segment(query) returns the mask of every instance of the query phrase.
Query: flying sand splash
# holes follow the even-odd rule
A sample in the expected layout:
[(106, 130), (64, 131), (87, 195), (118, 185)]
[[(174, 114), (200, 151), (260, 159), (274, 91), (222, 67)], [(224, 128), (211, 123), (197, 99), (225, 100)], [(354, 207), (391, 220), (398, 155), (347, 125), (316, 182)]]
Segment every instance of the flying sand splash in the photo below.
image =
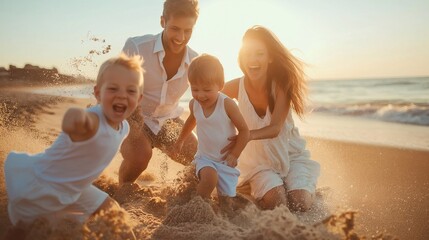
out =
[(90, 50), (89, 49), (87, 56), (75, 57), (70, 60), (70, 64), (78, 73), (78, 74), (82, 75), (84, 71), (82, 68), (88, 66), (93, 68), (97, 68), (98, 66), (95, 61), (95, 57), (107, 54), (111, 51), (111, 45), (106, 43), (106, 40), (102, 38), (96, 37), (91, 34), (91, 32), (87, 32), (86, 40), (81, 40), (81, 44), (85, 44), (88, 42), (93, 45), (92, 46)]

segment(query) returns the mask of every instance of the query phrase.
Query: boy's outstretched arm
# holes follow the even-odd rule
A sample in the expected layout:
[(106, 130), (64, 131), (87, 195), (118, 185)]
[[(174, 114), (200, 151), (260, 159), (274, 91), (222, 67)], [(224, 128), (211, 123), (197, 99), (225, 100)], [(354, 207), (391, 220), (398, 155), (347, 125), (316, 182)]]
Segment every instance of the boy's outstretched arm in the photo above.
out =
[(229, 166), (234, 167), (237, 165), (237, 160), (249, 140), (250, 133), (247, 125), (238, 107), (232, 99), (226, 98), (224, 103), (226, 112), (232, 122), (238, 130), (238, 134), (236, 138), (236, 142), (234, 146), (228, 154), (225, 159), (227, 160)]
[(72, 141), (83, 141), (88, 139), (95, 135), (96, 131), (97, 131), (99, 122), (98, 117), (95, 113), (88, 112), (83, 109), (77, 108), (69, 108), (65, 114), (62, 123), (62, 131), (70, 136)]
[(182, 147), (185, 140), (195, 127), (196, 125), (196, 120), (193, 111), (193, 107), (194, 99), (192, 99), (189, 103), (190, 114), (189, 115), (183, 126), (180, 134), (174, 145), (174, 151), (177, 155), (180, 152)]

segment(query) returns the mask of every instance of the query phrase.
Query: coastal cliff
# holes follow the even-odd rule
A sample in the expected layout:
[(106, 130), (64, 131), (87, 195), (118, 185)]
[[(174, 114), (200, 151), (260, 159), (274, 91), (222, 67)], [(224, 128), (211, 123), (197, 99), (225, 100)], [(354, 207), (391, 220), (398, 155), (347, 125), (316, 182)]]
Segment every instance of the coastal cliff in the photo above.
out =
[(0, 87), (14, 86), (23, 84), (28, 86), (47, 85), (74, 84), (78, 84), (91, 83), (91, 80), (82, 76), (72, 76), (59, 73), (56, 68), (48, 69), (33, 65), (27, 63), (23, 68), (19, 68), (13, 65), (9, 65), (9, 69), (3, 68), (5, 67), (0, 67)]

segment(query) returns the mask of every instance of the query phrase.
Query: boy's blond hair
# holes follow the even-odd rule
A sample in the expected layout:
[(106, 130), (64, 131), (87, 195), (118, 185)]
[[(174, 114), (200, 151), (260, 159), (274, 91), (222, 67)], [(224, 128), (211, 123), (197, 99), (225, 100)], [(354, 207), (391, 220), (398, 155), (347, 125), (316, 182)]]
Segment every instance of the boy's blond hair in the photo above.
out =
[(139, 74), (139, 86), (143, 86), (143, 77), (144, 69), (142, 68), (143, 60), (140, 56), (137, 55), (129, 57), (125, 53), (121, 53), (118, 57), (107, 59), (100, 67), (96, 81), (96, 85), (99, 86), (103, 81), (103, 76), (106, 71), (113, 66), (120, 66), (124, 67), (129, 70), (130, 70)]
[(197, 83), (197, 82), (201, 83), (214, 84), (218, 85), (221, 90), (224, 85), (224, 72), (223, 67), (219, 60), (215, 57), (211, 55), (207, 54), (202, 54), (192, 60), (188, 70), (188, 77), (190, 84)]

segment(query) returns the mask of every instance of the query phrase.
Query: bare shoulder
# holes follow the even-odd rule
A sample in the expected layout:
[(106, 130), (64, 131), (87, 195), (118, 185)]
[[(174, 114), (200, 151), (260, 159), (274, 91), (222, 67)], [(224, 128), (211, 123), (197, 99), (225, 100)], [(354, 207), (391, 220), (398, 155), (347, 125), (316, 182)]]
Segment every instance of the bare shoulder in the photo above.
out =
[(234, 112), (239, 111), (238, 107), (235, 101), (232, 99), (228, 97), (227, 96), (224, 100), (224, 107), (227, 114), (229, 115)]
[(225, 97), (224, 100), (224, 104), (225, 106), (229, 105), (228, 106), (232, 105), (233, 106), (237, 106), (236, 102), (231, 98), (229, 97)]
[(194, 99), (192, 98), (189, 102), (189, 109), (191, 114), (193, 114)]
[(232, 98), (238, 98), (238, 92), (239, 82), (240, 78), (235, 78), (237, 79), (234, 79), (225, 83), (224, 87), (221, 91), (229, 97)]
[(189, 107), (192, 108), (194, 104), (195, 99), (194, 101), (193, 97), (189, 102)]

